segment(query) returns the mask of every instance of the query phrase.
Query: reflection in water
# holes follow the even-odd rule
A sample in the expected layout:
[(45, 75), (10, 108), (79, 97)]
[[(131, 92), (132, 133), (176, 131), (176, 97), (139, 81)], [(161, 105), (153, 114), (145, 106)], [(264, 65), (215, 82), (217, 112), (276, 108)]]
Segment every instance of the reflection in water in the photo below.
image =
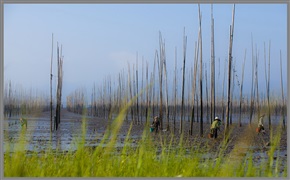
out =
[[(54, 132), (50, 133), (50, 118), (29, 118), (28, 123), (27, 129), (25, 131), (25, 136), (26, 143), (25, 150), (30, 151), (44, 151), (50, 148), (53, 150), (62, 150), (60, 151), (76, 150), (78, 142), (82, 140), (82, 123), (80, 119), (63, 119), (59, 127), (59, 130)], [(14, 119), (4, 120), (4, 152), (8, 149), (6, 147), (9, 143), (12, 144), (18, 141), (20, 134), (21, 129), (24, 128), (18, 121), (20, 120), (16, 118)], [(96, 121), (97, 120), (87, 119), (87, 126), (85, 138), (85, 146), (98, 146), (100, 143), (104, 135), (105, 129), (104, 127), (98, 127)], [(116, 144), (117, 147), (124, 147), (123, 140), (126, 135), (120, 135), (119, 140)], [(130, 138), (140, 138), (137, 136), (133, 136)], [(9, 151), (14, 151), (15, 149), (11, 148)]]

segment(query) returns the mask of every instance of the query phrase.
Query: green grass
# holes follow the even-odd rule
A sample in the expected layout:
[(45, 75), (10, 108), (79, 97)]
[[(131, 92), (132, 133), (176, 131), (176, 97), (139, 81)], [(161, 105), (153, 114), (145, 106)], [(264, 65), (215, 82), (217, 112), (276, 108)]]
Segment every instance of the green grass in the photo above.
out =
[[(123, 123), (127, 109), (125, 107), (114, 121), (109, 131), (106, 131), (103, 139), (98, 147), (92, 148), (85, 147), (85, 138), (79, 141), (77, 150), (65, 153), (53, 151), (49, 149), (42, 153), (27, 154), (27, 152), (21, 150), (26, 146), (22, 138), (16, 143), (18, 150), (12, 154), (4, 153), (4, 177), (279, 177), (287, 177), (287, 164), (283, 174), (279, 174), (280, 160), (274, 161), (274, 152), (278, 147), (281, 134), (277, 133), (271, 137), (273, 143), (268, 154), (270, 157), (259, 165), (255, 165), (252, 160), (253, 154), (249, 153), (237, 163), (228, 163), (228, 156), (224, 152), (228, 145), (221, 143), (220, 150), (216, 153), (218, 158), (204, 157), (202, 155), (210, 152), (196, 142), (192, 143), (198, 146), (193, 146), (189, 149), (184, 146), (185, 143), (182, 136), (176, 146), (175, 138), (171, 135), (168, 139), (159, 135), (158, 139), (157, 146), (152, 137), (153, 134), (149, 132), (149, 128), (145, 128), (137, 147), (131, 147), (130, 137), (131, 125), (124, 143), (125, 145), (120, 149), (115, 148), (118, 133)], [(86, 122), (83, 118), (83, 138), (86, 133)], [(5, 152), (9, 152), (9, 144), (8, 147)], [(109, 142), (104, 140), (110, 137)], [(25, 134), (25, 130), (21, 133)]]

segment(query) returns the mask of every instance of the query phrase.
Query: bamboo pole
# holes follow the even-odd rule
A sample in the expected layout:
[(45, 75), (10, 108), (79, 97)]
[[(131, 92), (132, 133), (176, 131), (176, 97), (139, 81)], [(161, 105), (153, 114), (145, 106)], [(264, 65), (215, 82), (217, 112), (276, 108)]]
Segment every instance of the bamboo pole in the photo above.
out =
[(11, 83), (11, 79), (9, 82), (9, 93), (8, 97), (9, 101), (9, 118), (11, 118), (12, 114), (12, 105), (13, 107), (12, 102), (12, 92)]
[(285, 114), (284, 107), (285, 107), (284, 92), (283, 87), (283, 83), (282, 68), (282, 58), (281, 49), (280, 51), (280, 66), (281, 78), (281, 82), (280, 80), (281, 84), (282, 99), (282, 114), (283, 118), (282, 116), (283, 122), (283, 129), (286, 129)]
[(182, 97), (181, 102), (182, 100), (181, 105), (181, 116), (180, 125), (179, 134), (182, 134), (183, 132), (183, 124), (184, 108), (184, 91), (185, 87), (184, 89), (185, 79), (185, 69), (186, 53), (186, 49), (187, 37), (185, 35), (185, 27), (184, 30), (183, 45), (183, 69), (182, 67), (183, 71), (182, 84)]
[(58, 120), (57, 122), (58, 114), (59, 113), (58, 110), (59, 110), (58, 107), (59, 103), (58, 99), (59, 95), (59, 46), (57, 42), (57, 58), (58, 72), (58, 79), (57, 92), (56, 94), (57, 98), (56, 96), (57, 100), (56, 109), (55, 124), (55, 130), (59, 129), (58, 128)]
[(202, 82), (202, 63), (203, 65), (202, 60), (202, 35), (201, 24), (201, 20), (202, 16), (201, 18), (200, 8), (200, 4), (198, 4), (199, 12), (199, 35), (200, 51), (200, 75), (199, 79), (201, 80), (199, 80), (200, 86), (200, 110), (201, 108), (200, 115), (200, 136), (203, 136), (203, 95), (202, 91), (203, 93)]
[(52, 35), (52, 45), (51, 56), (51, 60), (50, 75), (50, 131), (51, 133), (53, 129), (52, 128), (52, 119), (53, 115), (52, 110), (52, 80), (53, 76), (52, 71), (53, 55), (53, 32)]
[(137, 120), (137, 124), (140, 124), (139, 115), (139, 97), (138, 93), (139, 95), (138, 82), (138, 53), (137, 51), (136, 58), (136, 91), (135, 96), (137, 96), (136, 99), (137, 103), (136, 101), (136, 106)]
[[(133, 63), (133, 73), (132, 71), (133, 77), (132, 75), (133, 81), (133, 88), (132, 86), (133, 90), (133, 97), (135, 98), (137, 94), (136, 92), (136, 88), (134, 87), (136, 87), (136, 83), (135, 72), (136, 72), (135, 70), (135, 66)], [(137, 114), (137, 109), (136, 105), (137, 97), (136, 100), (132, 103), (134, 111), (133, 116), (134, 116), (133, 120), (134, 124), (138, 124), (138, 119), (136, 118)]]
[(234, 110), (233, 107), (233, 99), (234, 101), (233, 97), (235, 85), (235, 71), (236, 73), (235, 66), (236, 62), (235, 60), (233, 65), (232, 72), (233, 70), (232, 76), (232, 80), (233, 78), (232, 83), (232, 89), (230, 93), (231, 94), (231, 98), (229, 99), (231, 99), (230, 106), (230, 126), (232, 123), (232, 115)]
[(117, 112), (121, 111), (121, 108), (122, 100), (124, 96), (122, 96), (122, 88), (123, 90), (122, 81), (122, 72), (120, 72), (119, 75), (119, 81), (118, 90), (117, 105), (116, 103), (117, 107)]
[(224, 68), (224, 75), (222, 89), (222, 118), (224, 121), (225, 117), (225, 89), (224, 91), (225, 85), (226, 71), (226, 61), (225, 59)]
[(254, 107), (254, 93), (253, 95), (254, 87), (254, 73), (255, 67), (254, 62), (255, 64), (254, 52), (253, 41), (253, 37), (251, 34), (252, 53), (252, 74), (251, 93), (250, 108), (250, 117), (249, 122), (251, 125), (252, 119), (252, 118)]
[(97, 110), (96, 99), (96, 95), (95, 82), (94, 84), (94, 116), (98, 115), (97, 114)]
[(228, 97), (227, 105), (226, 116), (226, 122), (225, 131), (225, 135), (224, 137), (226, 141), (228, 140), (229, 122), (229, 118), (230, 104), (231, 98), (230, 100), (231, 84), (231, 80), (232, 58), (232, 45), (233, 41), (234, 23), (235, 7), (235, 3), (233, 6), (232, 17), (232, 25), (230, 27), (230, 35), (229, 52), (229, 56), (228, 73), (228, 93), (227, 91)]
[(270, 104), (270, 97), (269, 93), (270, 83), (270, 50), (271, 42), (269, 42), (269, 50), (268, 65), (268, 76), (267, 78), (267, 73), (266, 60), (267, 62), (266, 57), (266, 47), (264, 42), (264, 55), (265, 71), (266, 87), (267, 102), (268, 110), (268, 115), (269, 131), (271, 128), (271, 119)]
[(244, 61), (242, 67), (242, 77), (240, 87), (240, 97), (239, 112), (239, 121), (238, 123), (240, 128), (242, 125), (241, 121), (241, 117), (242, 111), (241, 113), (242, 109), (242, 104), (243, 98), (242, 93), (243, 95), (243, 86), (244, 74), (244, 70), (246, 58), (246, 51), (245, 49)]
[(196, 86), (196, 81), (197, 71), (198, 61), (198, 57), (199, 43), (195, 42), (195, 49), (194, 66), (194, 73), (192, 83), (192, 109), (190, 125), (190, 135), (194, 134), (193, 133), (193, 126), (194, 118), (195, 102)]
[[(187, 80), (187, 85), (188, 83), (187, 87), (188, 89), (187, 93), (188, 92), (187, 99), (186, 112), (187, 120), (189, 123), (191, 118), (190, 114), (191, 110), (191, 105), (190, 107), (191, 103), (190, 104), (191, 96), (191, 87), (193, 86), (190, 86), (192, 81), (193, 72), (192, 68), (187, 68), (187, 75), (188, 73), (187, 77), (190, 77)], [(190, 135), (190, 130), (188, 132)]]
[(152, 99), (152, 114), (155, 115), (155, 83), (156, 85), (155, 80), (155, 75), (156, 63), (156, 61), (158, 66), (158, 52), (156, 49), (155, 53), (153, 71), (153, 76), (152, 80), (153, 78), (152, 82), (153, 84), (152, 97), (153, 101)]
[(102, 94), (103, 99), (103, 103), (102, 101), (103, 107), (103, 115), (106, 120), (107, 118), (107, 111), (106, 113), (107, 107), (107, 101), (106, 103), (107, 99), (106, 98), (108, 90), (107, 92), (107, 78), (105, 78), (103, 82), (103, 89), (102, 87), (103, 91), (102, 89), (103, 95)]
[(163, 128), (163, 95), (162, 90), (163, 84), (162, 86), (163, 80), (163, 52), (162, 54), (163, 49), (162, 36), (160, 31), (159, 34), (159, 42), (160, 54), (158, 66), (159, 72), (159, 95), (160, 93), (159, 101), (160, 99), (159, 104), (159, 117), (161, 125), (160, 126), (162, 130)]
[(57, 92), (57, 102), (56, 113), (55, 124), (56, 122), (55, 130), (58, 130), (58, 127), (60, 123), (61, 104), (62, 88), (62, 78), (63, 74), (62, 67), (63, 63), (62, 50), (62, 45), (60, 49), (59, 50), (59, 45), (57, 45), (57, 55), (58, 71), (58, 75)]
[(209, 120), (209, 113), (208, 115), (209, 111), (209, 102), (208, 91), (208, 87), (207, 72), (207, 67), (205, 63), (205, 74), (206, 88), (206, 120), (208, 124)]
[(107, 87), (108, 85), (107, 89), (108, 88), (109, 101), (108, 108), (108, 118), (109, 124), (111, 127), (112, 117), (112, 95), (113, 97), (112, 92), (112, 87), (111, 89), (112, 83), (111, 76), (108, 76)]
[(177, 49), (175, 46), (175, 63), (174, 78), (174, 87), (173, 85), (174, 93), (174, 110), (173, 125), (173, 131), (175, 134), (176, 122), (176, 116), (177, 106), (176, 108), (177, 104)]
[(165, 103), (167, 104), (165, 105), (166, 111), (166, 117), (167, 123), (166, 130), (169, 131), (169, 110), (168, 105), (169, 107), (168, 102), (168, 85), (167, 76), (166, 61), (165, 47), (165, 43), (164, 41), (163, 46), (162, 54), (163, 60), (164, 73), (165, 81), (165, 85), (166, 99)]
[(257, 94), (257, 99), (256, 101), (257, 105), (258, 117), (260, 117), (260, 104), (259, 100), (260, 102), (259, 98), (260, 100), (259, 95), (258, 76), (258, 63), (259, 55), (257, 51), (257, 45), (256, 48), (256, 54), (255, 69), (255, 89), (256, 87), (255, 91)]
[(133, 120), (134, 124), (138, 124), (138, 123), (137, 119), (138, 120), (136, 116), (137, 116), (137, 109), (136, 104), (137, 98), (134, 97), (136, 97), (136, 79), (135, 77), (136, 73), (135, 68), (135, 64), (133, 64), (132, 71), (133, 71), (132, 74), (133, 83), (132, 88), (133, 94), (133, 98), (135, 98), (132, 104), (133, 106), (133, 113), (134, 111), (133, 116)]
[[(145, 113), (145, 117), (146, 125), (148, 122), (148, 109), (150, 104), (149, 99), (149, 88), (146, 88), (146, 106)], [(146, 86), (148, 87), (149, 86), (148, 77), (148, 63), (146, 60)]]
[[(134, 100), (133, 99), (132, 89), (131, 78), (130, 65), (128, 61), (128, 87), (130, 95), (130, 101)], [(133, 117), (133, 108), (131, 105), (130, 109), (131, 115), (131, 121), (134, 122)]]
[(94, 97), (93, 92), (93, 87), (92, 89), (91, 96), (90, 109), (90, 116), (93, 116), (93, 101)]
[(212, 121), (215, 116), (215, 59), (214, 42), (214, 25), (213, 10), (213, 6), (211, 3), (211, 109), (210, 123), (212, 123)]
[[(143, 112), (144, 104), (144, 97), (145, 93), (142, 93), (141, 96), (141, 110), (140, 114), (141, 118), (141, 121), (140, 121), (142, 125), (143, 119), (143, 114), (144, 110)], [(142, 71), (142, 75), (141, 86), (141, 91), (145, 90), (144, 89), (143, 83), (144, 79), (144, 69), (143, 71), (144, 67), (144, 58), (142, 55), (142, 69), (141, 67)], [(149, 89), (146, 89), (146, 93), (147, 91)]]
[[(217, 97), (215, 101), (217, 101), (218, 106), (215, 106), (215, 113), (220, 109), (221, 95), (217, 96)], [(220, 83), (220, 75), (221, 77), (220, 72), (220, 58), (218, 58), (218, 75), (217, 80), (218, 78), (217, 82)], [(221, 93), (220, 92), (220, 86), (219, 85), (215, 87), (215, 92)]]
[[(268, 64), (268, 83), (267, 92), (268, 108), (268, 116), (269, 124), (269, 128), (271, 128), (271, 117), (270, 102), (270, 59), (271, 45), (271, 41), (269, 41), (269, 49)], [(284, 103), (284, 98), (283, 101)]]

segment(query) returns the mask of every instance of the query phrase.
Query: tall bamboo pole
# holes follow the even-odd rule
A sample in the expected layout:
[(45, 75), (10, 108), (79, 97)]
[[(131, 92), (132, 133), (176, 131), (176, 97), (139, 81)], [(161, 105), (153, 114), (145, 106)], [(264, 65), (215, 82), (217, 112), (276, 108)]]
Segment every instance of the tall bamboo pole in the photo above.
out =
[(209, 102), (208, 91), (208, 87), (207, 72), (207, 67), (205, 63), (205, 80), (206, 88), (205, 86), (206, 92), (205, 91), (206, 95), (206, 121), (208, 124), (209, 120)]
[(153, 76), (152, 81), (153, 85), (152, 96), (152, 114), (155, 115), (155, 75), (156, 63), (156, 61), (158, 65), (158, 52), (156, 49), (155, 54), (154, 61), (153, 72)]
[(225, 85), (226, 71), (226, 61), (225, 59), (224, 68), (224, 75), (222, 89), (222, 118), (224, 121), (225, 117), (225, 92), (224, 88), (225, 90)]
[(252, 74), (251, 89), (251, 93), (250, 108), (250, 117), (249, 122), (251, 125), (252, 119), (252, 118), (254, 107), (254, 97), (253, 93), (254, 89), (254, 72), (255, 66), (254, 61), (255, 63), (254, 52), (253, 41), (253, 37), (251, 34), (251, 38), (252, 52)]
[(58, 76), (57, 93), (57, 99), (56, 116), (55, 122), (56, 124), (56, 131), (58, 128), (59, 123), (60, 125), (60, 121), (61, 105), (62, 89), (63, 70), (63, 62), (62, 49), (62, 45), (59, 51), (59, 46), (57, 46), (57, 55), (58, 71)]
[(239, 127), (243, 126), (242, 125), (241, 121), (242, 107), (243, 95), (242, 97), (243, 89), (243, 84), (244, 74), (244, 70), (246, 58), (246, 49), (245, 51), (244, 60), (242, 68), (242, 77), (240, 87), (240, 97), (239, 112)]
[[(194, 104), (193, 99), (194, 99), (193, 95), (192, 91), (193, 93), (193, 85), (194, 69), (194, 63), (192, 67), (190, 67), (190, 69), (188, 81), (188, 95), (189, 93), (188, 98), (188, 122), (191, 122), (192, 120), (192, 105)], [(189, 129), (189, 134), (191, 134), (191, 129)]]
[(175, 63), (174, 78), (174, 84), (173, 88), (174, 92), (174, 110), (173, 125), (173, 132), (175, 133), (176, 124), (175, 126), (176, 120), (176, 116), (177, 106), (176, 108), (177, 104), (177, 49), (175, 46)]
[(193, 126), (194, 118), (195, 102), (196, 86), (196, 81), (197, 71), (198, 61), (198, 57), (199, 43), (195, 42), (195, 49), (194, 66), (194, 73), (192, 83), (192, 109), (190, 125), (190, 135), (194, 134), (193, 133)]
[(228, 140), (229, 118), (230, 104), (231, 98), (230, 100), (231, 84), (231, 79), (232, 59), (232, 47), (233, 41), (234, 23), (235, 7), (235, 3), (233, 6), (232, 17), (232, 25), (230, 27), (230, 37), (229, 50), (229, 54), (228, 75), (228, 90), (227, 95), (228, 93), (228, 98), (226, 114), (226, 122), (225, 131), (225, 135), (224, 137), (226, 141)]
[(182, 71), (183, 69), (182, 85), (182, 92), (181, 107), (181, 114), (180, 125), (179, 134), (182, 134), (183, 132), (183, 124), (184, 108), (184, 91), (185, 87), (184, 89), (185, 79), (185, 69), (186, 53), (186, 49), (187, 37), (185, 35), (185, 27), (184, 29), (183, 44), (183, 66)]
[[(142, 93), (141, 96), (141, 113), (140, 111), (141, 120), (140, 121), (142, 125), (143, 119), (143, 114), (144, 110), (143, 112), (144, 104), (144, 95), (146, 94)], [(144, 69), (143, 71), (144, 67), (144, 58), (142, 55), (142, 74), (141, 87), (141, 91), (145, 90), (144, 89), (143, 80), (144, 82)]]
[[(146, 88), (146, 106), (145, 113), (145, 117), (146, 125), (148, 122), (148, 113), (149, 103), (150, 105), (149, 100), (149, 88)], [(146, 87), (149, 87), (148, 76), (148, 63), (146, 60)]]
[(169, 131), (169, 110), (168, 105), (169, 107), (168, 102), (168, 85), (167, 76), (166, 61), (165, 47), (165, 43), (164, 41), (162, 53), (164, 70), (165, 84), (166, 99), (165, 104), (166, 102), (166, 117), (167, 123), (166, 130)]
[[(268, 64), (268, 83), (267, 92), (268, 108), (268, 116), (269, 124), (269, 128), (271, 128), (271, 118), (270, 103), (270, 59), (271, 41), (269, 41), (269, 49)], [(284, 103), (284, 100), (283, 101)]]
[(231, 98), (229, 99), (231, 99), (230, 106), (230, 126), (232, 123), (232, 115), (234, 110), (233, 107), (233, 99), (234, 101), (233, 97), (235, 85), (235, 71), (236, 73), (235, 66), (236, 62), (234, 59), (233, 65), (232, 72), (233, 70), (232, 77), (233, 80), (232, 81), (232, 86), (230, 94), (231, 94)]
[[(58, 120), (57, 122), (58, 114), (58, 109), (59, 111), (58, 106), (58, 102), (59, 104), (58, 100), (59, 94), (58, 95), (59, 91), (59, 87), (58, 86), (60, 85), (57, 85), (57, 93), (56, 94), (57, 98), (56, 96), (57, 100), (56, 109), (55, 124), (55, 130), (59, 129), (58, 128)], [(57, 42), (57, 56), (58, 70), (58, 83), (59, 81), (59, 46)]]
[[(132, 75), (133, 81), (133, 88), (132, 86), (133, 90), (133, 97), (135, 98), (137, 94), (136, 91), (136, 87), (135, 89), (136, 85), (135, 72), (135, 64), (133, 64), (133, 73), (132, 71), (133, 77)], [(136, 107), (136, 101), (135, 101), (132, 103), (134, 111), (133, 115), (134, 113), (133, 117), (134, 116), (133, 120), (134, 124), (138, 124), (138, 121), (136, 119), (137, 108)]]
[(203, 97), (202, 90), (203, 92), (202, 83), (202, 63), (203, 65), (202, 60), (202, 35), (201, 24), (201, 20), (202, 16), (201, 18), (200, 8), (200, 4), (198, 4), (199, 10), (199, 35), (200, 51), (200, 78), (199, 76), (200, 80), (199, 79), (200, 87), (200, 110), (201, 108), (200, 115), (200, 136), (203, 136)]
[(162, 89), (163, 85), (162, 86), (163, 82), (163, 52), (162, 54), (163, 49), (163, 45), (161, 32), (159, 32), (159, 43), (160, 53), (158, 66), (159, 72), (159, 92), (160, 94), (159, 101), (160, 99), (159, 104), (160, 102), (159, 109), (159, 117), (161, 125), (161, 129), (163, 129), (163, 93)]
[(269, 42), (269, 50), (268, 65), (268, 77), (267, 75), (266, 58), (266, 47), (264, 42), (264, 55), (265, 71), (266, 87), (267, 98), (268, 114), (269, 130), (271, 129), (271, 119), (270, 104), (269, 85), (270, 87), (270, 48), (271, 42)]
[(137, 100), (136, 104), (137, 102), (136, 106), (137, 110), (136, 108), (137, 111), (136, 114), (137, 112), (137, 124), (140, 124), (139, 113), (139, 96), (138, 81), (138, 53), (137, 51), (136, 58), (136, 93), (135, 95), (137, 96)]
[(280, 65), (281, 79), (281, 84), (282, 98), (282, 114), (283, 118), (282, 116), (283, 120), (283, 129), (287, 128), (286, 127), (285, 116), (285, 110), (284, 112), (285, 104), (284, 96), (283, 83), (282, 68), (282, 58), (281, 49), (280, 52)]
[[(128, 86), (130, 97), (130, 101), (134, 100), (133, 99), (132, 89), (131, 76), (130, 68), (130, 64), (128, 62)], [(130, 107), (131, 117), (131, 121), (134, 122), (133, 115), (133, 106)]]
[(119, 91), (117, 97), (118, 95), (117, 100), (118, 100), (117, 105), (117, 110), (120, 111), (122, 103), (122, 99), (124, 98), (121, 98), (125, 96), (122, 96), (122, 91), (123, 87), (122, 80), (123, 78), (122, 73), (123, 72), (119, 73), (119, 86), (118, 87)]
[(256, 59), (255, 64), (256, 62), (255, 67), (255, 85), (257, 96), (257, 101), (256, 99), (257, 106), (258, 116), (260, 116), (260, 107), (259, 98), (260, 100), (259, 95), (258, 80), (258, 63), (259, 55), (257, 51), (257, 46), (256, 49)]
[(213, 10), (213, 6), (211, 3), (211, 109), (210, 123), (212, 123), (212, 121), (215, 116), (215, 60), (214, 43), (214, 25)]
[(103, 117), (106, 118), (106, 104), (105, 100), (107, 91), (106, 88), (106, 78), (103, 83), (102, 92), (102, 105), (103, 113)]
[(50, 132), (52, 132), (52, 119), (53, 115), (52, 110), (52, 80), (53, 76), (52, 71), (53, 55), (53, 32), (52, 35), (52, 44), (51, 57), (51, 61), (50, 76)]

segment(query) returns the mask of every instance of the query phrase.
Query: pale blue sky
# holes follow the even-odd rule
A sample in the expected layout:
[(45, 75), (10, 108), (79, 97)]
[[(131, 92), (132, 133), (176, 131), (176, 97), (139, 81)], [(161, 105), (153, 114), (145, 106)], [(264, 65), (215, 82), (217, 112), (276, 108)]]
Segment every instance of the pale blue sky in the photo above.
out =
[[(136, 63), (136, 53), (138, 52), (139, 65), (141, 69), (142, 57), (149, 62), (149, 69), (153, 67), (155, 49), (159, 50), (159, 30), (166, 42), (166, 53), (169, 75), (171, 80), (174, 67), (174, 50), (177, 46), (179, 72), (181, 73), (182, 61), (183, 30), (185, 26), (188, 40), (187, 47), (187, 67), (191, 67), (193, 63), (194, 45), (198, 35), (198, 4), (192, 4), (130, 4), (120, 4), (116, 5), (106, 4), (92, 4), (88, 5), (80, 4), (44, 4), (40, 5), (26, 4), (4, 4), (4, 79), (6, 83), (9, 79), (15, 84), (19, 84), (28, 88), (32, 87), (45, 90), (49, 95), (49, 83), (51, 48), (51, 34), (54, 33), (54, 66), (56, 62), (56, 40), (63, 45), (64, 65), (64, 79), (63, 83), (64, 97), (76, 88), (85, 87), (90, 90), (94, 83), (101, 85), (105, 77), (110, 74), (114, 77), (123, 69), (127, 70), (127, 62)], [(268, 60), (268, 44), (271, 39), (271, 90), (280, 93), (280, 68), (279, 51), (282, 50), (284, 87), (287, 88), (287, 4), (236, 4), (235, 24), (233, 48), (233, 59), (236, 60), (237, 74), (241, 79), (241, 65), (243, 61), (245, 48), (247, 51), (247, 59), (245, 71), (244, 91), (248, 92), (251, 82), (251, 66), (252, 62), (251, 39), (252, 35), (259, 52), (259, 78), (261, 91), (265, 88), (264, 75), (264, 42), (266, 42)], [(218, 59), (220, 59), (221, 74), (216, 86), (221, 86), (225, 59), (228, 59), (229, 29), (232, 16), (232, 4), (214, 4), (215, 36), (216, 78), (218, 78)], [(203, 59), (208, 65), (210, 58), (210, 4), (201, 4), (202, 20), (203, 52)], [(56, 75), (56, 67), (55, 65), (53, 74)]]

